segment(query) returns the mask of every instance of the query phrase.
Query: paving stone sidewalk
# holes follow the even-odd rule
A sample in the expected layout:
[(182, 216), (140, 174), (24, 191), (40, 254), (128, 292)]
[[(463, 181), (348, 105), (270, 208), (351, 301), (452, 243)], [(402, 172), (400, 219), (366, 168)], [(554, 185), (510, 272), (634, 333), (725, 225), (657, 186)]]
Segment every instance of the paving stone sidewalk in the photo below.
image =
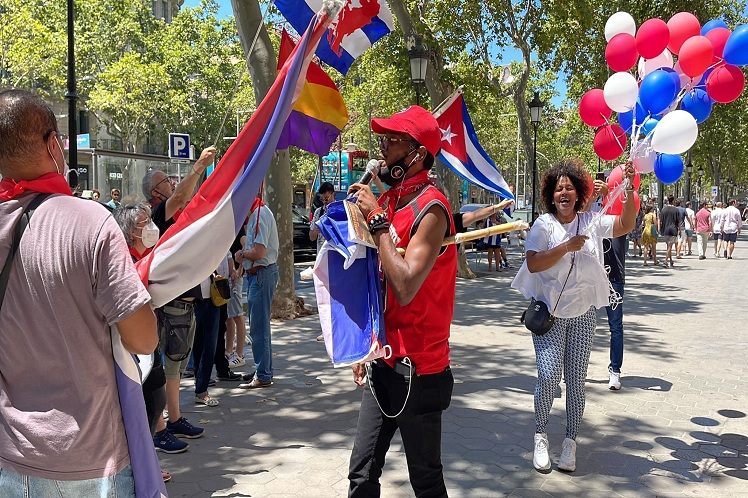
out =
[[(640, 258), (628, 259), (625, 301), (625, 353), (621, 392), (607, 390), (608, 334), (605, 313), (600, 311), (587, 382), (587, 406), (578, 441), (577, 470), (567, 474), (556, 469), (565, 423), (565, 398), (560, 389), (551, 414), (549, 429), (553, 470), (540, 474), (532, 468), (534, 359), (530, 335), (517, 321), (525, 300), (508, 287), (520, 263), (517, 252), (509, 253), (514, 270), (488, 273), (484, 257), (476, 280), (458, 280), (455, 316), (451, 335), (452, 363), (456, 383), (451, 407), (444, 414), (443, 460), (450, 497), (620, 496), (627, 497), (665, 496), (748, 497), (748, 370), (746, 359), (748, 344), (741, 287), (748, 279), (748, 245), (741, 235), (733, 260), (689, 257), (676, 261), (675, 268), (643, 267)], [(270, 388), (244, 392), (223, 381), (210, 391), (221, 403), (216, 409), (193, 405), (193, 382), (183, 381), (182, 404), (185, 417), (207, 428), (205, 438), (191, 441), (188, 453), (160, 456), (163, 467), (174, 475), (167, 487), (170, 497), (345, 497), (347, 489), (347, 466), (356, 426), (361, 391), (353, 384), (350, 369), (333, 369), (317, 336), (321, 332), (317, 316), (273, 324), (275, 384)], [(383, 498), (412, 497), (402, 445), (397, 435), (388, 456), (382, 480)], [(297, 290), (309, 304), (314, 304), (312, 284), (299, 281)]]

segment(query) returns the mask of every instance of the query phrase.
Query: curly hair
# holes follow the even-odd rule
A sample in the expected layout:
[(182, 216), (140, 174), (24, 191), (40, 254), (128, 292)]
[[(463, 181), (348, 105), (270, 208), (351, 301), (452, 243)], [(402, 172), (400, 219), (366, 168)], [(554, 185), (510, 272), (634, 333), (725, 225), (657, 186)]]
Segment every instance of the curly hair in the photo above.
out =
[(574, 211), (578, 212), (592, 193), (589, 181), (589, 175), (583, 167), (582, 161), (578, 159), (564, 159), (546, 171), (541, 181), (541, 190), (540, 194), (546, 211), (552, 214), (556, 214), (557, 210), (554, 201), (554, 194), (557, 183), (561, 177), (565, 177), (569, 179), (574, 186), (577, 194), (577, 200), (574, 207)]

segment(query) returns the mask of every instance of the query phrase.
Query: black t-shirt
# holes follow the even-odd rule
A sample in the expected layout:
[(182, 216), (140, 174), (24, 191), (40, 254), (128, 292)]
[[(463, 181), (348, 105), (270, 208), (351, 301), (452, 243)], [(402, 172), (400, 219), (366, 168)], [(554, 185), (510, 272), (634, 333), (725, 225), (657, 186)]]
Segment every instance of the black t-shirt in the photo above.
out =
[[(173, 217), (167, 220), (165, 218), (165, 212), (166, 202), (162, 201), (152, 206), (151, 211), (151, 218), (156, 226), (159, 228), (159, 237), (163, 236), (167, 229), (172, 226), (175, 222)], [(177, 298), (193, 298), (202, 299), (202, 294), (199, 283), (198, 285), (187, 291)]]
[(662, 208), (660, 215), (660, 221), (661, 231), (663, 236), (678, 236), (678, 229), (681, 222), (681, 215), (676, 207), (669, 205)]
[(623, 235), (612, 239), (603, 239), (604, 265), (610, 267), (610, 271), (608, 277), (611, 282), (625, 283), (625, 255), (627, 243), (627, 236)]
[(235, 268), (239, 268), (240, 264), (236, 263), (233, 257), (237, 252), (243, 249), (241, 242), (241, 238), (246, 235), (246, 231), (243, 225), (239, 231), (231, 246), (230, 251), (231, 256), (232, 254), (232, 260), (234, 263)]
[(455, 227), (455, 233), (463, 233), (467, 232), (467, 227), (464, 227), (463, 222), (463, 214), (461, 213), (453, 213), (453, 219)]

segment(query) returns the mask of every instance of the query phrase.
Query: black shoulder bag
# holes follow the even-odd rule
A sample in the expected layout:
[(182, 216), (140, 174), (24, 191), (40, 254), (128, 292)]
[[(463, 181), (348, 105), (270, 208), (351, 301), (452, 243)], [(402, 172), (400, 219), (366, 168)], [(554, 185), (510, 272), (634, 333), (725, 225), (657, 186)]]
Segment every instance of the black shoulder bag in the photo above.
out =
[(35, 210), (51, 194), (38, 194), (26, 207), (15, 227), (10, 250), (2, 271), (0, 274), (0, 309), (1, 309), (8, 283), (12, 264), (14, 257), (20, 245), (21, 238)]
[[(524, 324), (526, 328), (536, 335), (544, 335), (551, 329), (555, 321), (554, 314), (574, 266), (576, 252), (573, 252), (571, 265), (563, 286), (554, 307), (553, 312), (549, 311), (547, 306), (544, 302), (531, 298), (528, 308), (523, 312), (520, 318), (520, 322)], [(580, 221), (577, 214), (577, 226), (576, 235), (579, 235)]]

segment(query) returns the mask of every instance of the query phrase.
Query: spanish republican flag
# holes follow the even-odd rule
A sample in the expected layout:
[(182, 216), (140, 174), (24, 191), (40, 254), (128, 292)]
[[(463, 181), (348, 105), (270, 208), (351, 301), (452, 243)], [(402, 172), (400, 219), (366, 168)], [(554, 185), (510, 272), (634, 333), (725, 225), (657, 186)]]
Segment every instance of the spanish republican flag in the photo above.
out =
[[(306, 77), (306, 81), (285, 125), (278, 144), (277, 149), (285, 149), (292, 145), (314, 154), (322, 156), (327, 155), (332, 144), (338, 137), (349, 118), (346, 106), (333, 80), (316, 63), (310, 62)], [(294, 42), (284, 29), (282, 35), (279, 53), (278, 70), (282, 67), (294, 48)]]

